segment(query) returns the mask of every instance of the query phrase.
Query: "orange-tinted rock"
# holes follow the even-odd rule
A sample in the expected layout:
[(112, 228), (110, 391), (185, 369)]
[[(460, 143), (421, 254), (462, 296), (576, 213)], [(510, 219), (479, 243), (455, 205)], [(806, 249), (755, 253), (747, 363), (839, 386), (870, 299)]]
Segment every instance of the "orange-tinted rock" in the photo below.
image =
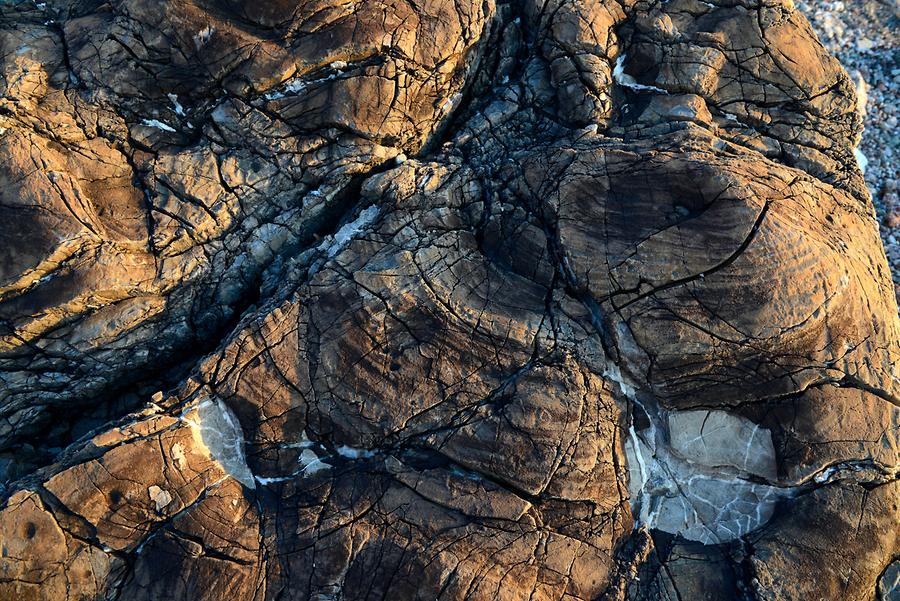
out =
[(665, 2), (300, 2), (49, 0), (0, 6), (0, 469), (0, 600), (136, 600), (467, 599), (472, 600), (871, 599), (895, 589), (900, 495), (900, 329), (895, 296), (870, 199), (852, 155), (861, 127), (851, 80), (819, 44), (793, 3)]

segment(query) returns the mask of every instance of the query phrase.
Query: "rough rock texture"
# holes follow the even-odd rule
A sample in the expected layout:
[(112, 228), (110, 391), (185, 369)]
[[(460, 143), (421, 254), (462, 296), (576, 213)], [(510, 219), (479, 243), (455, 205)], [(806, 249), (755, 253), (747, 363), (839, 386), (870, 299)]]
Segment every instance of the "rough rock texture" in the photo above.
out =
[(411, 599), (720, 600), (897, 599), (900, 549), (900, 320), (872, 203), (853, 156), (861, 125), (853, 83), (790, 2), (582, 0), (385, 1), (63, 0), (0, 3), (0, 470), (0, 599), (241, 600)]
[(885, 0), (862, 0), (851, 2), (840, 0), (799, 0), (798, 7), (807, 15), (825, 47), (839, 59), (857, 85), (859, 109), (863, 116), (865, 125), (857, 155), (879, 217), (881, 234), (894, 282), (895, 292), (900, 300), (900, 131), (898, 125), (900, 110), (897, 100), (900, 95), (900, 2)]

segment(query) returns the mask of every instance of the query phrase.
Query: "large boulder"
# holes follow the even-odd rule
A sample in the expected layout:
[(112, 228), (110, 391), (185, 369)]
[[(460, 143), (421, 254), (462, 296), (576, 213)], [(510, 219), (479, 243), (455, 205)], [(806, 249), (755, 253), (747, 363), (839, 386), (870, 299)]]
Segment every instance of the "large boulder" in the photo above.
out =
[(299, 2), (18, 0), (0, 5), (0, 465), (0, 600), (571, 599), (893, 600), (900, 587), (900, 319), (870, 197), (853, 157), (861, 128), (853, 84), (789, 0), (757, 3), (536, 0)]

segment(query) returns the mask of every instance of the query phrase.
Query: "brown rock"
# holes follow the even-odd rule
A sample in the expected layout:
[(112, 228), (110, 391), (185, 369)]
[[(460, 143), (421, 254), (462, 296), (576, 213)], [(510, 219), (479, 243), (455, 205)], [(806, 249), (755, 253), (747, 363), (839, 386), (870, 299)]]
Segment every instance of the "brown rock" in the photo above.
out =
[(52, 0), (0, 5), (0, 474), (0, 600), (186, 600), (465, 599), (473, 600), (870, 599), (896, 589), (900, 513), (900, 320), (870, 198), (852, 156), (861, 126), (852, 83), (790, 2), (743, 4), (673, 0), (659, 4), (627, 2), (298, 2)]

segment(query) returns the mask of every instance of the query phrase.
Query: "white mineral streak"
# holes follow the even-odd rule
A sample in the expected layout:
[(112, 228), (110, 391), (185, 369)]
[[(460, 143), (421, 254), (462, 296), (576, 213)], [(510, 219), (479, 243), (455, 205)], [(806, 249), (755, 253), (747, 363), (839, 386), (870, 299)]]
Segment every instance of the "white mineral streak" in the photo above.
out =
[(294, 479), (293, 475), (290, 476), (280, 477), (265, 477), (255, 476), (256, 482), (265, 486), (270, 484), (283, 482)]
[(296, 78), (286, 82), (281, 89), (266, 94), (265, 97), (268, 100), (277, 100), (289, 95), (295, 95), (300, 93), (307, 87), (307, 83), (301, 78)]
[(245, 452), (245, 443), (242, 431), (236, 416), (226, 404), (217, 399), (207, 396), (194, 407), (188, 409), (183, 417), (191, 426), (195, 443), (214, 461), (219, 464), (223, 471), (248, 488), (254, 489), (256, 485), (254, 477), (247, 464)]
[[(857, 102), (856, 111), (864, 122), (867, 115), (868, 93), (869, 87), (862, 74), (857, 71), (852, 74), (856, 80), (856, 84), (855, 89)], [(868, 159), (858, 147), (861, 140), (861, 136), (856, 139), (853, 151), (855, 159), (861, 172), (865, 174), (869, 162)]]
[(853, 152), (858, 165), (860, 170), (864, 174), (868, 166), (868, 158), (856, 147)]
[(448, 113), (457, 105), (458, 105), (462, 98), (462, 94), (457, 93), (445, 100), (440, 109), (442, 113)]
[(299, 456), (298, 461), (300, 468), (299, 470), (286, 476), (274, 477), (256, 477), (257, 482), (264, 485), (283, 482), (295, 479), (299, 476), (308, 476), (322, 470), (329, 469), (331, 466), (320, 459), (314, 451), (309, 448), (315, 445), (309, 438), (305, 430), (301, 432), (300, 441), (281, 445), (285, 448), (295, 448), (304, 449)]
[(310, 476), (321, 471), (331, 469), (332, 466), (327, 462), (327, 457), (323, 460), (312, 449), (304, 449), (297, 460), (300, 466), (299, 470), (286, 476), (274, 477), (255, 477), (256, 481), (264, 485), (289, 481), (297, 478)]
[(145, 119), (141, 122), (146, 126), (170, 132), (176, 132), (176, 130), (170, 126), (156, 119)]
[(184, 116), (185, 114), (183, 107), (179, 102), (176, 94), (171, 93), (167, 93), (167, 96), (172, 104), (175, 113), (180, 116)]
[(256, 481), (264, 485), (288, 481), (300, 477), (307, 477), (322, 471), (331, 469), (333, 463), (341, 461), (338, 457), (348, 460), (368, 459), (375, 456), (376, 452), (370, 449), (357, 448), (344, 445), (336, 447), (333, 452), (321, 457), (310, 447), (318, 446), (314, 442), (310, 441), (305, 431), (303, 431), (300, 442), (284, 444), (283, 448), (296, 448), (303, 449), (298, 459), (299, 469), (289, 475), (277, 477), (255, 477)]
[(855, 459), (840, 462), (830, 465), (813, 476), (813, 481), (817, 484), (827, 484), (841, 480), (852, 480), (860, 483), (883, 484), (897, 480), (900, 475), (900, 466), (891, 466), (882, 464), (871, 459)]
[(668, 411), (641, 401), (635, 393), (635, 389), (615, 366), (609, 366), (605, 374), (635, 406), (649, 417), (649, 426), (639, 431), (632, 422), (624, 445), (629, 473), (629, 491), (637, 527), (644, 525), (705, 544), (725, 543), (745, 535), (769, 521), (779, 499), (791, 490), (750, 481), (751, 476), (774, 481), (777, 476), (775, 453), (769, 431), (742, 417), (718, 410)]
[(379, 210), (378, 206), (372, 205), (361, 212), (359, 216), (354, 220), (344, 225), (332, 236), (326, 239), (323, 243), (327, 248), (327, 257), (333, 257), (346, 247), (350, 240), (377, 217)]
[(349, 459), (369, 458), (373, 457), (375, 453), (371, 450), (367, 449), (361, 449), (344, 445), (338, 447), (335, 449), (336, 453), (342, 457)]
[(299, 462), (301, 467), (300, 474), (307, 476), (312, 475), (323, 470), (330, 469), (331, 465), (327, 463), (322, 459), (311, 449), (306, 449), (300, 454)]
[(208, 26), (201, 30), (193, 36), (193, 40), (196, 48), (199, 50), (208, 43), (212, 36), (216, 30), (214, 27)]
[(861, 118), (864, 119), (867, 115), (868, 92), (869, 87), (862, 74), (857, 71), (853, 74), (856, 80), (856, 92), (857, 102), (856, 109)]
[(336, 61), (328, 65), (335, 71), (326, 76), (311, 80), (307, 80), (304, 75), (296, 76), (289, 79), (282, 83), (280, 89), (268, 93), (263, 96), (268, 100), (278, 100), (292, 95), (296, 95), (302, 92), (308, 87), (316, 85), (325, 82), (335, 80), (342, 69), (347, 68), (347, 63), (342, 61)]
[(650, 91), (662, 94), (669, 94), (666, 90), (653, 86), (640, 84), (630, 75), (624, 72), (625, 66), (626, 56), (623, 52), (617, 59), (613, 72), (613, 79), (620, 85), (638, 91)]

